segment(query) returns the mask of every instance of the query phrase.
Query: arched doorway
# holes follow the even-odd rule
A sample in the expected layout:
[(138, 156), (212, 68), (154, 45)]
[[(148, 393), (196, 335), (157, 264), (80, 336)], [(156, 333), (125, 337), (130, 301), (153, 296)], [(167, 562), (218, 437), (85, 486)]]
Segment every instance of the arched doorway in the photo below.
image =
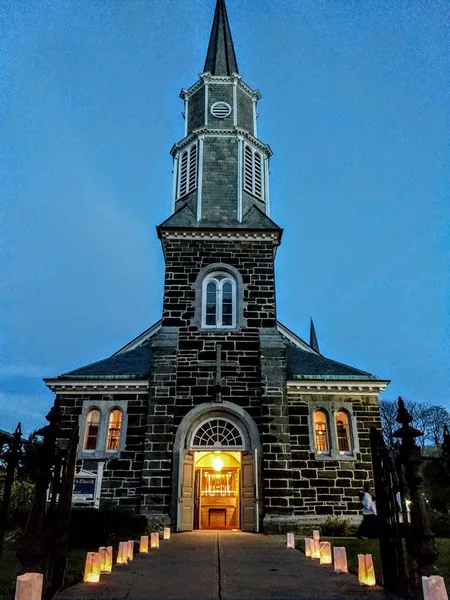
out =
[(260, 447), (259, 433), (255, 423), (244, 409), (227, 401), (219, 405), (205, 404), (195, 407), (183, 419), (177, 431), (174, 447), (173, 496), (172, 514), (176, 517), (176, 530), (181, 531), (212, 528), (231, 529), (241, 529), (245, 531), (259, 531), (261, 513), (260, 498)]

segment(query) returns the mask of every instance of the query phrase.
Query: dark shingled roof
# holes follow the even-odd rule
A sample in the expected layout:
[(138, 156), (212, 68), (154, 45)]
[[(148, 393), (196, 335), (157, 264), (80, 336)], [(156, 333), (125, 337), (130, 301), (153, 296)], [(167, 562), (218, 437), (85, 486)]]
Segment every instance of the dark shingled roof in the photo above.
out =
[(321, 355), (306, 351), (288, 344), (287, 346), (288, 379), (306, 379), (363, 380), (378, 380), (376, 376), (347, 365), (343, 364), (327, 358)]
[(204, 72), (209, 72), (213, 75), (220, 76), (229, 76), (235, 73), (239, 73), (237, 63), (232, 37), (225, 4), (225, 0), (217, 0), (217, 1), (206, 59), (204, 67)]
[(150, 343), (145, 343), (134, 349), (113, 356), (60, 375), (57, 379), (136, 379), (148, 377), (150, 368), (151, 348)]
[(180, 228), (223, 229), (253, 229), (281, 231), (283, 230), (261, 210), (254, 204), (243, 217), (242, 222), (226, 220), (220, 221), (221, 220), (214, 221), (202, 219), (198, 222), (196, 216), (188, 204), (185, 204), (159, 226), (158, 230), (162, 228)]

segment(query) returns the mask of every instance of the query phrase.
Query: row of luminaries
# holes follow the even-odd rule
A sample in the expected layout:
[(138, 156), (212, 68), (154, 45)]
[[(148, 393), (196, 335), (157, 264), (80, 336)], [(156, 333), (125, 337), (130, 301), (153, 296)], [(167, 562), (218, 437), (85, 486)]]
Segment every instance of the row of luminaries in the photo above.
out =
[[(313, 538), (305, 538), (305, 556), (314, 559), (319, 559), (321, 564), (334, 564), (334, 571), (337, 573), (347, 573), (348, 571), (346, 551), (346, 547), (334, 547), (332, 556), (332, 550), (331, 543), (326, 541), (320, 541), (320, 534), (318, 530), (313, 530)], [(361, 585), (374, 586), (376, 582), (372, 556), (371, 554), (358, 554), (358, 577)], [(294, 533), (287, 533), (287, 548), (295, 548), (295, 542)]]
[[(86, 558), (84, 577), (84, 583), (98, 583), (100, 580), (100, 575), (111, 573), (113, 564), (113, 546), (107, 547), (100, 547), (98, 552), (88, 552)], [(26, 573), (17, 577), (15, 595), (15, 600), (42, 600), (43, 578), (43, 573)], [(117, 565), (124, 565), (133, 560), (135, 540), (120, 542), (116, 562)], [(141, 536), (140, 541), (139, 553), (143, 554), (147, 554), (149, 550), (149, 536)], [(159, 549), (159, 532), (152, 532), (150, 536), (150, 548)], [(170, 540), (171, 534), (170, 527), (165, 527), (163, 536), (164, 540)]]
[[(113, 547), (101, 547), (98, 552), (91, 552), (87, 553), (84, 577), (84, 583), (98, 583), (100, 580), (100, 575), (110, 573), (112, 569), (113, 555)], [(119, 542), (118, 552), (116, 562), (117, 565), (125, 565), (134, 559), (134, 540), (127, 541)], [(139, 550), (139, 554), (148, 554), (149, 550), (149, 536), (141, 536)], [(159, 548), (159, 532), (152, 532), (150, 535), (150, 548), (155, 549)], [(163, 540), (170, 540), (171, 532), (170, 527), (164, 528)]]

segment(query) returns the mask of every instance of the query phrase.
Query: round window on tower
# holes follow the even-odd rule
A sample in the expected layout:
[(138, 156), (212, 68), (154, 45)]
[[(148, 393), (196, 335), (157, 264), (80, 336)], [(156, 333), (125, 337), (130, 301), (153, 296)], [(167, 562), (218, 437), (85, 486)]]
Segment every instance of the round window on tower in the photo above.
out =
[(219, 119), (223, 119), (227, 117), (231, 114), (231, 107), (228, 103), (221, 101), (217, 102), (215, 102), (211, 107), (211, 114), (215, 117)]

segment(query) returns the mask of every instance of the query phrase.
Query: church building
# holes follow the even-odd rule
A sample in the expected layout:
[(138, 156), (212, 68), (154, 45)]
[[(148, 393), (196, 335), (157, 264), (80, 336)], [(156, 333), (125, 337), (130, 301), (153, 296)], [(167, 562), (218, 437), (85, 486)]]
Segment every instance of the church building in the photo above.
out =
[(170, 524), (175, 531), (215, 528), (265, 532), (307, 528), (324, 522), (331, 515), (358, 521), (360, 513), (359, 491), (372, 478), (369, 429), (380, 426), (378, 396), (388, 383), (369, 373), (327, 358), (321, 354), (312, 322), (309, 344), (277, 320), (274, 262), (283, 231), (270, 217), (269, 177), (270, 145), (258, 138), (257, 115), (260, 93), (245, 82), (239, 71), (224, 0), (217, 1), (204, 68), (196, 83), (180, 92), (184, 107), (184, 132), (171, 151), (173, 162), (172, 214), (157, 228), (165, 263), (164, 299), (161, 319), (109, 357), (45, 381), (63, 415), (62, 427), (67, 430), (80, 423), (77, 472), (96, 476), (96, 499), (107, 500)]

